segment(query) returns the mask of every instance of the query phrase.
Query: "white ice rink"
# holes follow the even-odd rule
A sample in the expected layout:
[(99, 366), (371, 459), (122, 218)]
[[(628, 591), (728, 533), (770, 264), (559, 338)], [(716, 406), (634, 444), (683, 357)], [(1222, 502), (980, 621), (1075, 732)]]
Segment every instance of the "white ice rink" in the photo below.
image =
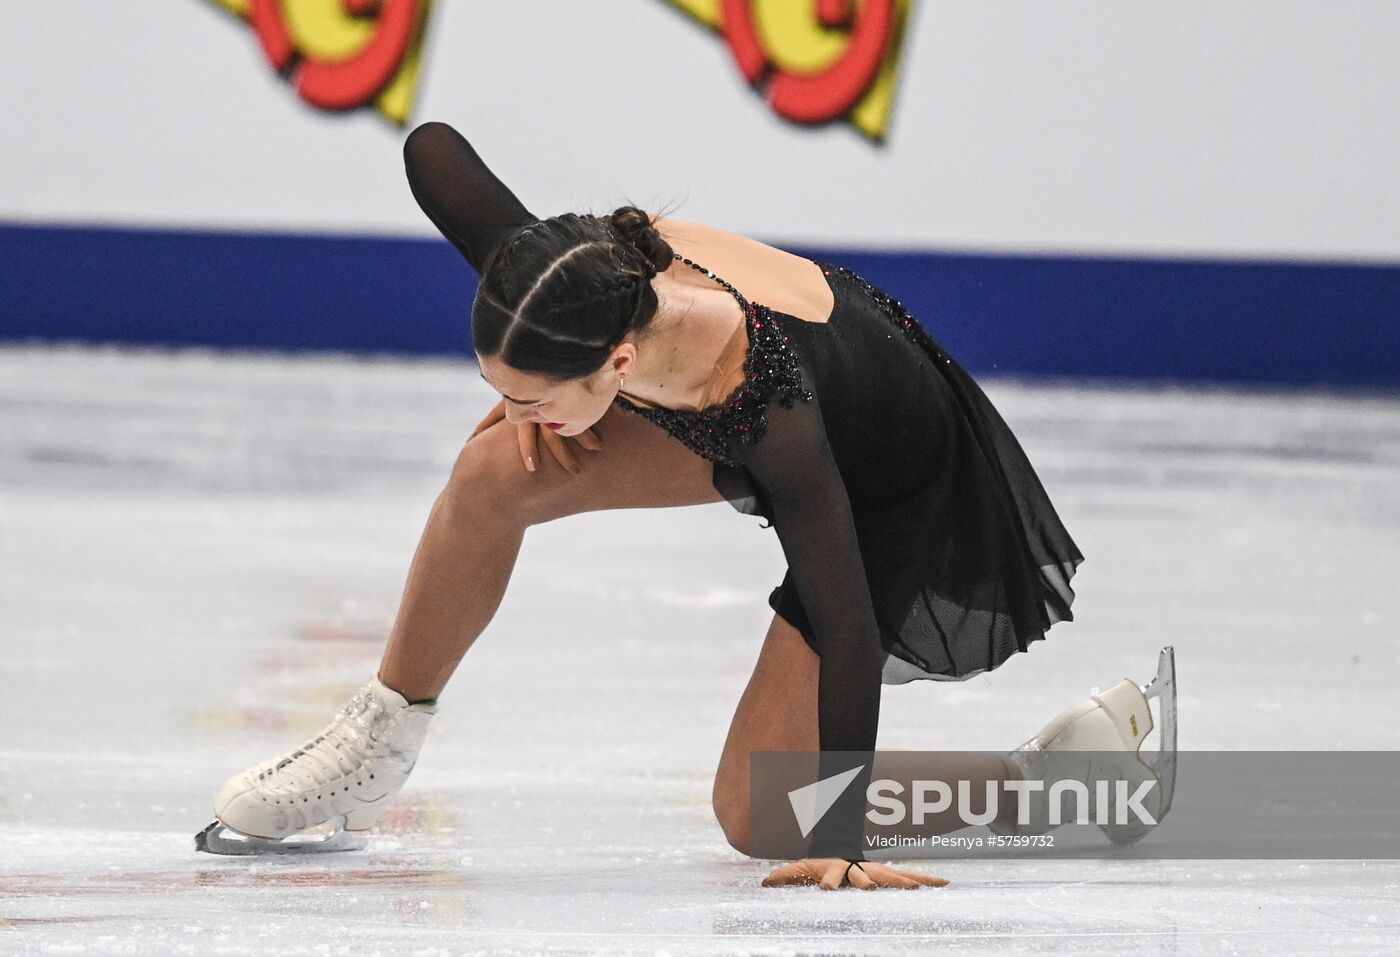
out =
[[(776, 535), (726, 505), (586, 514), (530, 530), (502, 609), (450, 684), (416, 772), (365, 851), (320, 859), (252, 861), (194, 854), (191, 835), (210, 820), (214, 791), (232, 773), (312, 735), (374, 670), (426, 512), (462, 440), (495, 398), (468, 363), (302, 359), (11, 347), (0, 351), (0, 954), (913, 953), (1235, 954), (1400, 953), (1400, 863), (1331, 861), (953, 860), (910, 864), (953, 881), (947, 888), (869, 893), (758, 886), (770, 867), (727, 846), (709, 807), (711, 779), (729, 721), (771, 616), (765, 598), (784, 570)], [(996, 672), (959, 684), (924, 682), (884, 688), (881, 747), (1009, 749), (1095, 685), (1151, 674), (1160, 645), (1178, 648), (1182, 749), (1400, 749), (1400, 398), (1036, 386), (991, 380), (986, 388), (1017, 432), (1087, 560), (1074, 581), (1076, 618)]]

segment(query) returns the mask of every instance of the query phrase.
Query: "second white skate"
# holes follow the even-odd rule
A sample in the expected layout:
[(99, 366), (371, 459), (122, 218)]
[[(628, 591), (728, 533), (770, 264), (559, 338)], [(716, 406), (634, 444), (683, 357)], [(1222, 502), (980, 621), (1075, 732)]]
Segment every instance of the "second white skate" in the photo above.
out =
[[(1068, 820), (1093, 821), (1117, 844), (1128, 844), (1141, 839), (1153, 826), (1134, 815), (1118, 814), (1122, 793), (1144, 793), (1139, 805), (1156, 823), (1161, 821), (1170, 808), (1176, 781), (1176, 687), (1174, 649), (1169, 645), (1161, 650), (1157, 675), (1144, 687), (1127, 678), (1061, 713), (1036, 735), (1007, 755), (1025, 779), (1045, 782), (1044, 788), (1027, 792), (1022, 798), (1024, 815), (1015, 824), (994, 823), (988, 826), (997, 834), (1043, 834)], [(1066, 806), (1075, 803), (1064, 792), (1051, 788), (1050, 781), (1068, 779), (1085, 785), (1088, 799), (1076, 814), (1066, 812)], [(1141, 755), (1141, 746), (1155, 726), (1160, 731), (1157, 754)], [(1160, 722), (1154, 722), (1148, 702), (1159, 698)], [(1051, 792), (1057, 797), (1052, 808)]]

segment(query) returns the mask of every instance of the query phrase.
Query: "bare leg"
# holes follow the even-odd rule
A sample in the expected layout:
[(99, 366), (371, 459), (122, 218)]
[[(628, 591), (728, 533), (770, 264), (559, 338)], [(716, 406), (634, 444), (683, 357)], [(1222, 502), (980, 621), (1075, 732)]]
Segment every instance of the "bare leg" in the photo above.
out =
[(679, 506), (723, 501), (713, 484), (713, 466), (646, 419), (614, 407), (593, 428), (605, 446), (598, 452), (579, 450), (581, 474), (570, 474), (546, 452), (536, 472), (527, 472), (519, 458), (515, 425), (503, 420), (480, 433), (463, 447), (447, 485), (434, 504), (410, 568), (400, 608), (379, 671), (380, 680), (412, 701), (436, 698), (471, 645), (495, 615), (509, 581), (527, 527), (572, 514), (601, 509)]
[[(790, 623), (775, 614), (768, 631), (754, 671), (742, 695), (728, 733), (715, 778), (712, 800), (716, 816), (731, 846), (745, 853), (749, 845), (749, 757), (751, 751), (818, 751), (817, 696), (819, 658)], [(872, 770), (872, 779), (889, 778), (904, 783), (907, 792), (911, 778), (971, 781), (969, 811), (980, 815), (986, 809), (985, 792), (989, 781), (999, 790), (1004, 779), (1016, 776), (1013, 767), (1001, 755), (990, 752), (932, 752), (913, 760), (908, 751), (878, 750)], [(925, 818), (928, 834), (944, 834), (967, 826), (959, 816), (956, 798), (948, 810)], [(1015, 814), (1014, 802), (1003, 800), (999, 809), (1003, 817)]]
[(494, 616), (510, 578), (524, 536), (524, 527), (487, 516), (484, 510), (464, 506), (450, 486), (439, 495), (415, 553), (391, 636), (379, 669), (379, 679), (412, 702), (437, 698), (465, 653)]

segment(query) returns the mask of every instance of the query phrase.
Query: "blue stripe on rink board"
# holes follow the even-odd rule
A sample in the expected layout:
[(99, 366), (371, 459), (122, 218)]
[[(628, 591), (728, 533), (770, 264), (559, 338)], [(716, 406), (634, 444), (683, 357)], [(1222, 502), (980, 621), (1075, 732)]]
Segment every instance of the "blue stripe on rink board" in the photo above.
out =
[[(974, 373), (1158, 379), (1268, 385), (1400, 389), (1400, 266), (881, 251), (791, 247), (802, 254), (845, 264), (897, 297)], [(82, 341), (144, 345), (470, 355), (468, 313), (475, 277), (451, 246), (438, 239), (16, 225), (0, 225), (0, 340)]]
[(0, 231), (0, 338), (97, 341), (110, 343), (302, 350), (337, 350), (421, 354), (470, 352), (469, 309), (475, 277), (445, 241), (287, 234), (18, 226), (4, 225)]

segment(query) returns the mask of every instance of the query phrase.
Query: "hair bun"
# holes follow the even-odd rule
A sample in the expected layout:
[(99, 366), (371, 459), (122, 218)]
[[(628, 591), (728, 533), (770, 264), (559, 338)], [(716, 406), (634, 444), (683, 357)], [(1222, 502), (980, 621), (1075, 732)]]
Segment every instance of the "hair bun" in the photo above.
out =
[(654, 226), (654, 219), (641, 209), (631, 205), (619, 207), (607, 217), (609, 225), (616, 235), (640, 254), (656, 272), (662, 272), (669, 268), (674, 259), (673, 249)]

